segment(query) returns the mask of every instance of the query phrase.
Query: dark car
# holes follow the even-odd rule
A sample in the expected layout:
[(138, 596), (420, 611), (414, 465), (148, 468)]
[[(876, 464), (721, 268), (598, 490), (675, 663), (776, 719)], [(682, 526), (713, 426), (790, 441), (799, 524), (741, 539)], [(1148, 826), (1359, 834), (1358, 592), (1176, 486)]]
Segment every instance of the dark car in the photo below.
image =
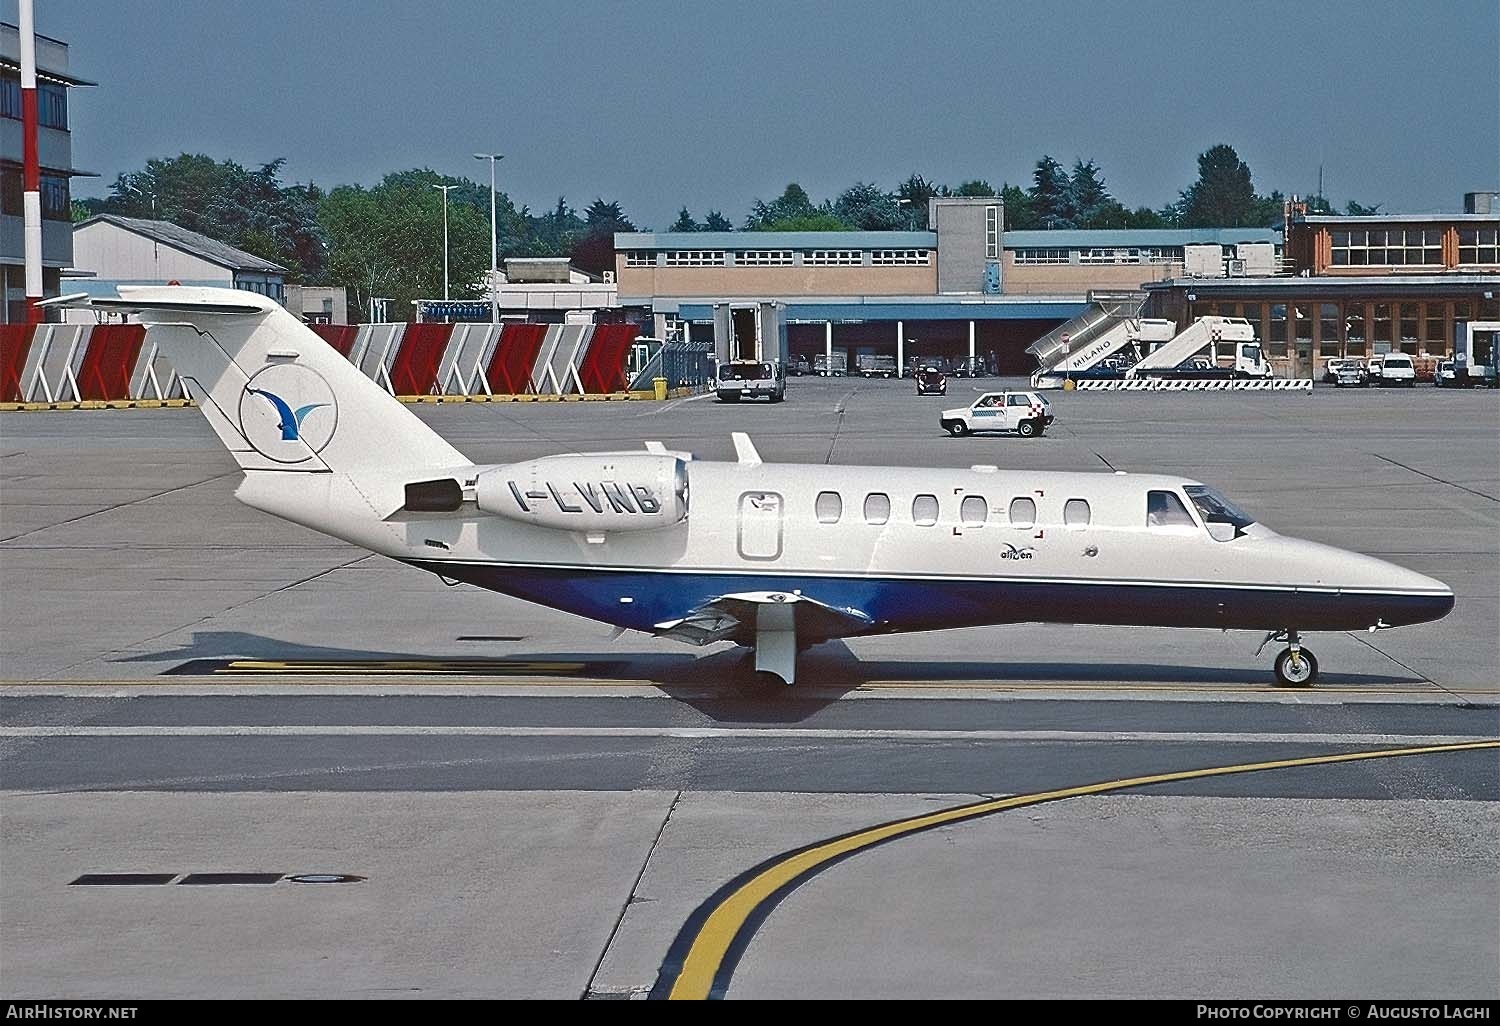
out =
[(986, 376), (987, 370), (984, 360), (977, 357), (972, 358), (961, 358), (954, 363), (953, 376), (975, 378)]
[(916, 395), (935, 395), (942, 396), (946, 395), (946, 377), (936, 366), (926, 365), (918, 369), (915, 374), (916, 388)]

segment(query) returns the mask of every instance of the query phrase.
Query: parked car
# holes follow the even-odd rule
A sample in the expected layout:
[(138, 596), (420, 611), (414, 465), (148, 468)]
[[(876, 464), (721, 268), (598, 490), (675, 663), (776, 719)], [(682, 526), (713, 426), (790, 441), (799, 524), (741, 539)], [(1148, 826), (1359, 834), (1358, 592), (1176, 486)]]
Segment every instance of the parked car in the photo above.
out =
[(1368, 375), (1363, 361), (1357, 358), (1330, 359), (1325, 365), (1324, 381), (1332, 383), (1337, 387), (1365, 387), (1368, 383)]
[(917, 369), (914, 375), (916, 382), (916, 392), (917, 396), (930, 395), (946, 396), (946, 377), (937, 366), (926, 365)]
[(1442, 359), (1437, 362), (1434, 374), (1434, 382), (1437, 387), (1449, 388), (1456, 387), (1456, 375), (1454, 369), (1454, 361), (1450, 359)]
[(956, 438), (980, 431), (997, 431), (1014, 432), (1023, 437), (1041, 436), (1054, 419), (1050, 403), (1044, 395), (1036, 391), (986, 393), (968, 407), (946, 410), (940, 416), (940, 426)]
[(791, 360), (788, 365), (788, 373), (793, 376), (804, 376), (812, 373), (812, 364), (806, 356), (800, 356)]
[(961, 358), (955, 361), (952, 373), (956, 377), (976, 378), (986, 376), (986, 367), (984, 361), (978, 357), (972, 358)]
[(1370, 384), (1385, 387), (1412, 387), (1415, 383), (1415, 369), (1411, 357), (1405, 354), (1392, 353), (1373, 358), (1370, 362), (1368, 378)]

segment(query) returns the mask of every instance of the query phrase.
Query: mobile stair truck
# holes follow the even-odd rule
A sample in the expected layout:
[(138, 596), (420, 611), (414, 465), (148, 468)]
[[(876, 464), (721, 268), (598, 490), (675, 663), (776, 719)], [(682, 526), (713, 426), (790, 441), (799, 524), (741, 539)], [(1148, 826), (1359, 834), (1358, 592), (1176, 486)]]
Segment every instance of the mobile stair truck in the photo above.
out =
[(1457, 321), (1455, 325), (1455, 340), (1452, 385), (1456, 387), (1500, 387), (1500, 379), (1497, 375), (1497, 349), (1500, 345), (1500, 321)]
[[(1206, 316), (1198, 319), (1168, 342), (1146, 354), (1125, 373), (1128, 378), (1225, 380), (1266, 379), (1272, 377), (1272, 371), (1254, 334), (1254, 326), (1244, 318)], [(1233, 365), (1219, 365), (1219, 349), (1226, 344), (1233, 347)], [(1206, 359), (1193, 360), (1206, 349)]]
[(720, 402), (736, 402), (743, 398), (765, 398), (774, 403), (784, 400), (789, 351), (783, 304), (773, 301), (752, 301), (740, 303), (717, 303), (713, 305), (715, 355), (717, 360), (717, 394)]

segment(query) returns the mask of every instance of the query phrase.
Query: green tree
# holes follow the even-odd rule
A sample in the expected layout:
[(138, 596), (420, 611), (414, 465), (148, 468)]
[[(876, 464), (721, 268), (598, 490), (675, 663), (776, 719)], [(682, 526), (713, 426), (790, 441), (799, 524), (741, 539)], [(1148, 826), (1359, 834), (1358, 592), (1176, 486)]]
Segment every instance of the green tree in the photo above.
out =
[(1003, 184), (1000, 194), (1004, 211), (1003, 215), (1006, 230), (1034, 230), (1042, 227), (1034, 202), (1029, 192), (1017, 186)]
[(1263, 209), (1254, 190), (1250, 168), (1240, 158), (1232, 146), (1220, 143), (1212, 147), (1198, 157), (1199, 178), (1182, 193), (1178, 207), (1182, 227), (1190, 228), (1211, 227), (1256, 227), (1263, 219)]
[(693, 218), (688, 209), (684, 206), (680, 211), (677, 219), (668, 230), (672, 232), (698, 232), (704, 230), (703, 226)]
[[(379, 185), (368, 189), (357, 185), (336, 187), (319, 201), (318, 217), (330, 240), (327, 279), (347, 289), (351, 316), (361, 320), (371, 297), (390, 299), (389, 316), (403, 320), (412, 313), (412, 299), (441, 297), (443, 290), (443, 193), (431, 186), (453, 183), (427, 168), (387, 175)], [(482, 278), (489, 266), (489, 220), (470, 203), (448, 203), (449, 277), (454, 298), (474, 297), (481, 293)]]
[(706, 216), (704, 227), (704, 231), (725, 232), (734, 230), (732, 224), (720, 211), (710, 210)]
[(1085, 228), (1123, 227), (1124, 213), (1123, 207), (1108, 192), (1101, 171), (1092, 159), (1087, 162), (1076, 160), (1069, 182), (1069, 198), (1075, 226)]
[(905, 227), (904, 220), (897, 198), (872, 183), (858, 183), (842, 192), (834, 204), (832, 212), (840, 221), (856, 230), (897, 230)]
[(851, 226), (832, 214), (820, 211), (816, 211), (810, 214), (786, 218), (774, 221), (764, 222), (762, 226), (756, 229), (762, 231), (797, 232), (849, 231)]
[(118, 175), (106, 200), (85, 203), (92, 212), (168, 221), (246, 250), (287, 267), (289, 281), (315, 281), (321, 278), (326, 257), (326, 239), (315, 214), (323, 193), (314, 186), (284, 186), (279, 179), (285, 158), (278, 158), (251, 170), (231, 160), (217, 161), (206, 155), (184, 153), (174, 158), (149, 160), (142, 170)]
[(815, 216), (819, 212), (801, 186), (796, 183), (789, 183), (780, 198), (768, 203), (755, 199), (745, 225), (746, 230), (775, 230), (764, 227), (770, 223)]
[(70, 200), (70, 218), (72, 222), (76, 224), (88, 219), (90, 217), (94, 216), (95, 211), (91, 209), (87, 202), (77, 199)]
[(906, 230), (927, 230), (929, 226), (928, 213), (929, 200), (934, 197), (945, 196), (949, 194), (947, 187), (931, 183), (919, 174), (913, 173), (896, 190), (897, 201), (902, 201), (899, 212), (901, 220), (899, 227)]
[(1351, 216), (1374, 216), (1380, 214), (1380, 207), (1384, 204), (1365, 205), (1353, 200), (1349, 200), (1346, 204), (1345, 209), (1345, 214)]
[(1035, 216), (1041, 228), (1054, 229), (1075, 227), (1075, 210), (1073, 206), (1071, 181), (1068, 174), (1058, 162), (1047, 154), (1037, 162), (1033, 175), (1033, 184), (1029, 191)]
[(998, 196), (997, 191), (986, 180), (978, 179), (963, 182), (951, 192), (955, 196), (981, 198)]

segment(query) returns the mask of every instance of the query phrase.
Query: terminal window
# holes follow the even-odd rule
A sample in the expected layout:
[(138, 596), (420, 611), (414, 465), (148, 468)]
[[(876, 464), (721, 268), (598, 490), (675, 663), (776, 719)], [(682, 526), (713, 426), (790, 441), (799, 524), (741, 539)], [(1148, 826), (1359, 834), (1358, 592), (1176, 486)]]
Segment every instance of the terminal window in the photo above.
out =
[(735, 253), (735, 263), (739, 265), (764, 266), (790, 266), (793, 262), (793, 250), (745, 250)]
[(1360, 229), (1331, 231), (1331, 263), (1337, 266), (1368, 266), (1442, 265), (1441, 241), (1442, 231), (1435, 228), (1392, 229)]
[(656, 265), (656, 255), (654, 251), (638, 250), (640, 251), (626, 251), (626, 267), (650, 267)]
[(1066, 264), (1070, 262), (1070, 255), (1069, 250), (1062, 248), (1025, 248), (1015, 250), (1014, 263), (1019, 264)]
[(929, 251), (923, 250), (874, 250), (872, 254), (872, 263), (878, 265), (928, 265), (930, 260)]
[(1500, 262), (1500, 246), (1497, 246), (1497, 236), (1500, 236), (1500, 228), (1476, 228), (1459, 228), (1459, 263), (1464, 265), (1481, 264), (1492, 265)]
[(841, 265), (859, 265), (864, 263), (862, 250), (810, 250), (804, 256), (804, 263), (812, 265), (824, 266)]
[(725, 251), (685, 250), (666, 252), (666, 266), (686, 266), (690, 267), (705, 266), (721, 266), (725, 264)]
[(1000, 224), (999, 207), (996, 205), (986, 206), (986, 258), (992, 260), (999, 259), (1000, 239)]

